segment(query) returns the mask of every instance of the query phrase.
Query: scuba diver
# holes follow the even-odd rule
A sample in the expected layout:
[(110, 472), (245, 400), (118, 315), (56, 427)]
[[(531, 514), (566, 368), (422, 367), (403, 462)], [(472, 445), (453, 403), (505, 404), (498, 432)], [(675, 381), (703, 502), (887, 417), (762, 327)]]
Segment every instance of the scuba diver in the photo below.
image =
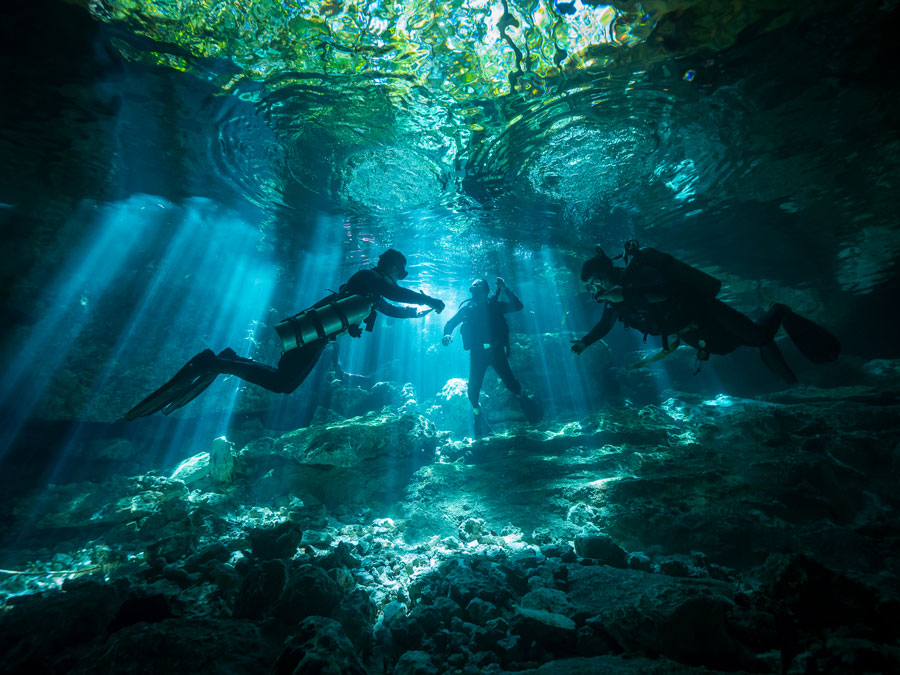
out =
[[(491, 297), (488, 281), (481, 279), (474, 281), (469, 290), (472, 297), (464, 301), (460, 309), (446, 324), (443, 331), (442, 345), (448, 346), (453, 338), (452, 334), (457, 325), (462, 324), (460, 329), (464, 349), (470, 353), (470, 367), (468, 383), (468, 397), (473, 409), (475, 437), (481, 437), (491, 431), (479, 403), (480, 390), (488, 367), (492, 366), (504, 385), (518, 400), (523, 412), (530, 423), (541, 421), (542, 413), (535, 401), (523, 394), (522, 386), (513, 373), (508, 359), (509, 351), (509, 328), (504, 315), (522, 310), (524, 305), (505, 283), (503, 279), (497, 277), (497, 292)], [(499, 301), (502, 294), (506, 294), (507, 302)]]
[[(194, 399), (210, 386), (219, 374), (233, 375), (276, 393), (292, 393), (309, 375), (328, 343), (345, 332), (354, 337), (362, 337), (361, 323), (372, 332), (377, 313), (397, 318), (420, 318), (432, 311), (441, 312), (446, 305), (440, 300), (398, 285), (398, 281), (407, 277), (406, 258), (399, 251), (390, 248), (380, 256), (376, 268), (359, 270), (336, 292), (324, 298), (308, 309), (279, 323), (276, 330), (283, 343), (284, 353), (275, 368), (238, 355), (229, 347), (217, 355), (207, 349), (193, 357), (172, 379), (125, 414), (123, 419), (130, 420), (162, 411), (166, 416)], [(402, 307), (389, 303), (385, 299), (412, 305), (425, 305), (431, 309), (419, 310), (414, 307)]]
[(838, 357), (841, 347), (837, 339), (822, 327), (799, 315), (783, 304), (773, 302), (764, 316), (757, 323), (715, 297), (721, 288), (721, 281), (656, 249), (640, 247), (636, 240), (625, 243), (625, 267), (617, 267), (601, 248), (597, 247), (596, 256), (583, 263), (581, 277), (596, 302), (606, 303), (602, 318), (586, 336), (572, 341), (572, 351), (577, 354), (604, 337), (619, 320), (643, 333), (661, 337), (661, 352), (628, 367), (632, 369), (643, 367), (672, 353), (684, 342), (697, 350), (698, 365), (712, 354), (727, 354), (740, 346), (759, 347), (762, 360), (770, 370), (791, 384), (798, 381), (773, 339), (782, 325), (803, 355), (814, 363), (832, 362)]

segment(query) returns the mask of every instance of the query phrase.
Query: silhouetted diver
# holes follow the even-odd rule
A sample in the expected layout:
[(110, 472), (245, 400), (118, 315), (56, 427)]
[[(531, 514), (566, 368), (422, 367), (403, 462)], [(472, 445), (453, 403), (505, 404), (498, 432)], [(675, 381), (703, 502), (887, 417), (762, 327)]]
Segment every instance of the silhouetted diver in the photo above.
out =
[[(405, 256), (391, 248), (381, 255), (375, 268), (358, 271), (336, 292), (324, 298), (307, 310), (280, 322), (276, 328), (282, 340), (285, 351), (276, 368), (239, 356), (229, 347), (217, 355), (207, 349), (196, 355), (169, 381), (125, 414), (123, 419), (130, 420), (161, 411), (168, 415), (200, 395), (221, 374), (230, 374), (277, 393), (289, 393), (295, 390), (311, 372), (329, 341), (346, 332), (355, 338), (363, 335), (359, 323), (364, 323), (368, 332), (372, 330), (377, 312), (396, 318), (415, 318), (423, 316), (433, 309), (439, 313), (444, 309), (444, 303), (423, 293), (399, 286), (397, 282), (407, 276)], [(431, 307), (423, 312), (412, 307), (402, 307), (386, 302), (385, 298), (398, 302)]]
[[(468, 397), (473, 408), (475, 437), (483, 436), (489, 429), (479, 402), (480, 392), (488, 366), (493, 367), (507, 389), (515, 395), (527, 419), (534, 424), (541, 419), (542, 414), (536, 402), (523, 394), (522, 387), (512, 370), (508, 360), (509, 346), (509, 328), (504, 315), (522, 310), (524, 305), (505, 283), (503, 279), (497, 277), (497, 293), (489, 297), (490, 291), (488, 282), (482, 278), (474, 281), (469, 289), (471, 296), (444, 327), (442, 343), (447, 346), (452, 339), (452, 334), (457, 325), (462, 324), (460, 330), (463, 340), (463, 347), (470, 353), (470, 366), (468, 384)], [(500, 301), (501, 294), (506, 294), (507, 301)]]
[(597, 255), (584, 263), (580, 274), (596, 301), (606, 303), (602, 318), (586, 336), (573, 342), (572, 351), (579, 355), (590, 345), (604, 337), (619, 320), (645, 334), (662, 336), (662, 351), (630, 368), (641, 367), (669, 355), (683, 342), (697, 349), (697, 358), (701, 361), (708, 359), (710, 354), (726, 354), (741, 346), (759, 347), (762, 360), (772, 371), (792, 384), (798, 379), (784, 359), (773, 338), (782, 324), (798, 348), (811, 362), (822, 363), (834, 361), (840, 353), (840, 342), (825, 329), (780, 303), (772, 303), (766, 314), (757, 323), (716, 298), (722, 282), (654, 248), (640, 248), (636, 240), (626, 243), (625, 268), (619, 267), (598, 247)]

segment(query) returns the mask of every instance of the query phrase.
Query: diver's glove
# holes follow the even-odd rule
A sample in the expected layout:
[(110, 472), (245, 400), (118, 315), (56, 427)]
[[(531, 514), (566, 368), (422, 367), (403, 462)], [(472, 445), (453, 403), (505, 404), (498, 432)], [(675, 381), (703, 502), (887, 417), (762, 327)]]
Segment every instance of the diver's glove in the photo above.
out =
[(572, 345), (571, 349), (576, 355), (580, 355), (583, 351), (584, 352), (587, 346), (582, 340), (572, 340)]
[(437, 298), (433, 298), (426, 296), (425, 303), (430, 307), (437, 313), (440, 314), (445, 307), (445, 303)]
[(358, 325), (350, 325), (347, 330), (348, 334), (352, 337), (356, 338), (360, 338), (362, 335), (362, 328)]
[(453, 336), (448, 334), (449, 335), (444, 335), (442, 338), (442, 345), (447, 346), (452, 342), (453, 338)]

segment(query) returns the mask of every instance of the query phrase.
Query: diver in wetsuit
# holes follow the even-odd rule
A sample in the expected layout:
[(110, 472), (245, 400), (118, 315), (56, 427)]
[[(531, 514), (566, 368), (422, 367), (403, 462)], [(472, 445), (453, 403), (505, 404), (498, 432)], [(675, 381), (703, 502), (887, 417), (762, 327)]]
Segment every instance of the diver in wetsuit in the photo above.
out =
[[(160, 411), (169, 414), (195, 398), (211, 384), (219, 374), (229, 374), (277, 393), (291, 393), (309, 376), (329, 341), (346, 332), (355, 337), (362, 337), (361, 323), (365, 324), (367, 331), (372, 331), (378, 312), (396, 318), (419, 318), (434, 310), (440, 313), (446, 305), (440, 300), (398, 285), (398, 281), (407, 277), (406, 259), (399, 251), (390, 248), (380, 256), (376, 268), (359, 270), (336, 292), (324, 298), (309, 309), (278, 324), (276, 328), (286, 350), (275, 368), (237, 355), (230, 347), (216, 355), (208, 349), (196, 355), (168, 382), (124, 415), (126, 421)], [(399, 306), (389, 303), (385, 299), (409, 304), (429, 306), (428, 310)]]
[[(442, 345), (449, 345), (453, 338), (452, 333), (457, 326), (462, 324), (460, 331), (463, 338), (463, 346), (470, 354), (470, 369), (468, 383), (468, 397), (473, 408), (475, 437), (481, 437), (490, 431), (479, 402), (480, 392), (488, 366), (493, 368), (507, 389), (514, 394), (529, 422), (535, 423), (542, 417), (539, 408), (533, 400), (523, 394), (522, 387), (512, 371), (508, 358), (509, 342), (509, 329), (504, 315), (522, 310), (525, 306), (508, 287), (502, 278), (497, 278), (497, 293), (489, 298), (490, 290), (488, 282), (482, 278), (474, 281), (469, 290), (472, 296), (446, 324), (443, 331)], [(507, 301), (499, 300), (504, 293)]]
[(716, 298), (721, 286), (720, 281), (656, 249), (639, 247), (637, 241), (629, 241), (625, 248), (626, 268), (618, 267), (598, 246), (597, 255), (584, 263), (580, 274), (596, 302), (605, 303), (604, 313), (594, 328), (585, 336), (572, 342), (572, 351), (577, 354), (604, 337), (618, 321), (643, 333), (662, 337), (662, 350), (654, 356), (633, 365), (629, 369), (642, 367), (669, 355), (683, 342), (697, 349), (698, 362), (707, 360), (711, 354), (726, 354), (741, 346), (759, 347), (762, 360), (769, 369), (791, 384), (798, 379), (784, 359), (774, 340), (775, 335), (782, 324), (798, 349), (810, 360), (819, 364), (834, 361), (840, 353), (840, 343), (828, 331), (779, 303), (773, 303), (758, 323)]

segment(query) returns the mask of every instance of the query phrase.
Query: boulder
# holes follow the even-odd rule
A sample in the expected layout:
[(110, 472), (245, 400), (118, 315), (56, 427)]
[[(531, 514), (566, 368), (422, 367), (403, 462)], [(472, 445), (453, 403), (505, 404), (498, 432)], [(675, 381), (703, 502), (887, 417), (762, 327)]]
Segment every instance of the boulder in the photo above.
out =
[(263, 561), (277, 558), (291, 558), (296, 552), (301, 540), (302, 533), (299, 527), (292, 522), (286, 521), (273, 527), (253, 528), (248, 533), (253, 554)]
[(270, 672), (277, 653), (277, 647), (272, 639), (264, 635), (254, 623), (244, 620), (192, 617), (188, 618), (172, 618), (154, 623), (135, 623), (115, 633), (89, 657), (82, 660), (71, 672), (81, 675), (98, 674), (120, 675), (130, 673), (208, 673), (213, 663), (216, 672), (225, 675), (264, 675)]
[(407, 651), (398, 660), (394, 670), (394, 675), (437, 675), (438, 671), (433, 664), (428, 653), (421, 651)]
[(214, 483), (219, 485), (229, 484), (234, 480), (235, 474), (235, 453), (234, 444), (229, 441), (224, 437), (219, 437), (213, 441), (211, 450), (209, 456), (209, 470), (210, 476)]
[(368, 593), (362, 589), (358, 589), (349, 593), (342, 598), (338, 607), (333, 613), (333, 618), (339, 622), (343, 628), (346, 635), (360, 652), (364, 652), (371, 647), (374, 640), (373, 627), (377, 610)]
[(611, 635), (626, 653), (655, 653), (682, 662), (705, 665), (712, 668), (735, 669), (742, 663), (743, 647), (729, 632), (726, 619), (732, 607), (733, 586), (710, 579), (679, 579), (666, 576), (604, 566), (586, 566), (572, 565), (568, 577), (568, 596), (577, 613), (594, 616), (593, 621)]
[(318, 465), (341, 468), (354, 467), (365, 461), (384, 456), (397, 460), (432, 454), (437, 444), (434, 425), (421, 415), (415, 414), (398, 415), (386, 412), (353, 418), (333, 425), (307, 427), (281, 436), (275, 443), (275, 451), (292, 458), (301, 464)]
[(446, 575), (449, 597), (461, 607), (465, 607), (474, 598), (478, 597), (499, 607), (509, 607), (516, 596), (514, 590), (501, 570), (488, 564), (484, 565), (485, 561), (477, 561), (475, 570), (467, 562), (461, 562)]
[(235, 603), (234, 616), (255, 619), (261, 619), (275, 603), (279, 600), (284, 589), (287, 576), (287, 570), (285, 564), (280, 560), (269, 560), (256, 565), (248, 572), (241, 585)]
[(618, 656), (597, 656), (595, 657), (573, 658), (560, 659), (548, 662), (535, 669), (518, 670), (516, 675), (710, 675), (710, 671), (702, 667), (693, 667), (665, 659), (633, 658), (625, 658)]
[(88, 578), (65, 582), (60, 590), (10, 598), (8, 608), (0, 614), (0, 651), (2, 655), (2, 671), (12, 673), (62, 672), (69, 669), (56, 665), (67, 660), (70, 664), (84, 654), (88, 648), (106, 638), (108, 625), (112, 622), (122, 603), (116, 589), (108, 584)]
[(616, 544), (609, 535), (599, 534), (585, 534), (577, 536), (575, 540), (575, 550), (577, 555), (587, 558), (595, 559), (602, 563), (621, 568), (626, 567), (627, 552)]
[(272, 670), (273, 675), (302, 675), (306, 674), (363, 675), (367, 673), (352, 644), (337, 621), (321, 616), (309, 616), (300, 623), (295, 634), (288, 639)]
[(536, 643), (549, 651), (557, 653), (571, 653), (576, 641), (576, 625), (572, 619), (563, 615), (543, 610), (517, 606), (510, 625), (513, 633), (520, 636), (526, 643), (531, 642)]
[(569, 600), (566, 594), (561, 591), (549, 588), (537, 588), (524, 595), (521, 601), (521, 606), (524, 608), (540, 610), (563, 615), (572, 618), (575, 614), (575, 608)]
[(460, 378), (450, 378), (435, 397), (437, 403), (427, 411), (429, 418), (434, 420), (440, 429), (453, 432), (462, 435), (470, 435), (472, 430), (472, 407), (467, 394), (467, 380)]
[(172, 480), (180, 480), (189, 486), (193, 486), (202, 483), (210, 478), (210, 452), (203, 452), (188, 458), (179, 463), (169, 478)]
[(290, 571), (284, 591), (278, 603), (273, 607), (272, 614), (283, 623), (292, 624), (311, 616), (328, 616), (341, 600), (341, 591), (336, 582), (330, 578), (324, 570), (314, 565), (303, 564)]
[(467, 618), (476, 625), (483, 626), (491, 619), (499, 617), (499, 612), (497, 608), (494, 604), (481, 599), (475, 596), (466, 606), (465, 611)]

